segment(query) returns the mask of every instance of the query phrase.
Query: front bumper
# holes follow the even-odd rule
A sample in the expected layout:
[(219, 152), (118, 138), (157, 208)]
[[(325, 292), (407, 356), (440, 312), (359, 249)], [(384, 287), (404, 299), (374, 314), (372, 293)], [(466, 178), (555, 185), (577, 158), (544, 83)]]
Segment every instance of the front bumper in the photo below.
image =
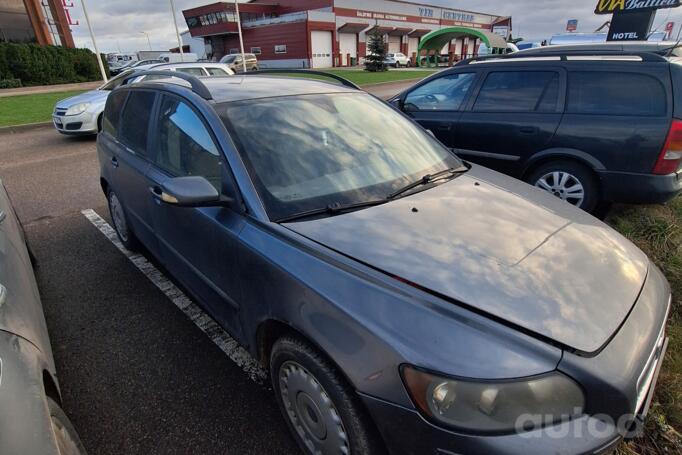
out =
[(97, 119), (97, 115), (87, 111), (80, 114), (67, 116), (63, 115), (57, 115), (53, 114), (52, 118), (53, 124), (57, 131), (63, 134), (70, 135), (86, 135), (97, 134), (98, 130)]
[(673, 198), (682, 191), (682, 171), (673, 174), (665, 175), (660, 175), (618, 172), (610, 172), (604, 171), (598, 173), (601, 183), (603, 199), (610, 202), (629, 203), (663, 203)]
[(539, 430), (524, 433), (501, 435), (479, 435), (458, 433), (435, 426), (421, 417), (418, 412), (365, 395), (361, 395), (391, 454), (410, 455), (505, 454), (541, 455), (552, 454), (601, 454), (610, 453), (620, 441), (621, 437), (615, 425), (587, 416)]

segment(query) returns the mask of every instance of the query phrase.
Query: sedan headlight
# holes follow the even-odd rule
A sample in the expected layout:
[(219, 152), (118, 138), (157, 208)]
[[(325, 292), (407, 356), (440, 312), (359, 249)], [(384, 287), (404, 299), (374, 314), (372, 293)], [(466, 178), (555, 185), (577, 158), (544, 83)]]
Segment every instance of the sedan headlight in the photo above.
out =
[(584, 408), (584, 396), (582, 390), (573, 380), (559, 373), (554, 373), (515, 380), (481, 381), (445, 378), (405, 366), (402, 371), (404, 381), (413, 401), (420, 411), (432, 420), (455, 428), (478, 432), (501, 432), (526, 431), (581, 415)]
[(90, 103), (80, 103), (72, 106), (68, 108), (65, 114), (66, 115), (77, 115), (82, 113), (86, 111), (90, 105)]

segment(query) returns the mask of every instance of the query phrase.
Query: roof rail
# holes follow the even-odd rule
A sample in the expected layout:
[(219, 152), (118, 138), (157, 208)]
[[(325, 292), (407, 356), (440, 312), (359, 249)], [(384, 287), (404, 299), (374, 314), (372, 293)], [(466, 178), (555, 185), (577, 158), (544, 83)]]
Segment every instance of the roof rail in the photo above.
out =
[(212, 100), (213, 98), (210, 92), (204, 83), (198, 78), (192, 75), (178, 71), (160, 70), (149, 70), (145, 71), (135, 72), (125, 77), (121, 84), (122, 85), (128, 85), (133, 80), (143, 76), (162, 76), (172, 78), (177, 78), (185, 80), (190, 84), (192, 91), (201, 97), (207, 100)]
[(259, 69), (259, 70), (247, 72), (239, 75), (277, 74), (308, 74), (328, 77), (339, 82), (344, 86), (358, 90), (362, 90), (361, 88), (352, 82), (342, 77), (335, 74), (321, 71), (302, 69)]
[(458, 65), (464, 65), (492, 60), (536, 59), (540, 59), (548, 57), (557, 57), (562, 61), (569, 60), (569, 57), (581, 56), (584, 57), (638, 57), (645, 62), (665, 62), (669, 61), (663, 56), (652, 52), (609, 51), (611, 50), (587, 50), (582, 50), (535, 52), (526, 54), (522, 51), (509, 54), (497, 55), (496, 54), (470, 58), (459, 62)]

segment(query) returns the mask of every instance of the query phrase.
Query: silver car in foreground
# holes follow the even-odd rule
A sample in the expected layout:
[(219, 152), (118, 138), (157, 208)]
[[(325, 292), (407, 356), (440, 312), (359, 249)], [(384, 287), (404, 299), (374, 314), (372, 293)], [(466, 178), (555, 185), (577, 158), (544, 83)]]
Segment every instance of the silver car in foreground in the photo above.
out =
[(0, 455), (82, 455), (86, 452), (72, 424), (60, 407), (61, 399), (59, 385), (42, 307), (22, 229), (15, 215), (4, 187), (0, 181)]
[(96, 135), (101, 129), (102, 115), (109, 93), (121, 84), (124, 79), (134, 71), (154, 69), (185, 72), (196, 76), (224, 76), (235, 74), (227, 65), (219, 63), (199, 62), (190, 63), (159, 63), (138, 66), (125, 71), (97, 89), (64, 99), (56, 103), (52, 117), (53, 123), (58, 132), (67, 135)]

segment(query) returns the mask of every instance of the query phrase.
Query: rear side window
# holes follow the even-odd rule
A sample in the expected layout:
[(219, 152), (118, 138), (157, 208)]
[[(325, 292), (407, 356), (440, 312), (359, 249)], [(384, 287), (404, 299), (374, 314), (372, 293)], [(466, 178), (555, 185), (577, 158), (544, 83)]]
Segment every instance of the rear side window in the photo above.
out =
[(569, 77), (567, 112), (581, 114), (640, 116), (660, 116), (666, 114), (666, 93), (662, 84), (655, 78), (644, 74), (632, 73), (602, 72), (570, 72)]
[(207, 67), (206, 70), (211, 76), (228, 76), (229, 74), (224, 70), (220, 68), (211, 67)]
[(459, 110), (475, 78), (475, 73), (458, 73), (448, 75), (432, 80), (417, 88), (408, 94), (404, 103), (405, 109), (409, 111), (430, 110)]
[(558, 73), (551, 71), (510, 71), (506, 72), (492, 72), (488, 74), (473, 107), (473, 111), (496, 112), (551, 112), (556, 110), (558, 97), (559, 79)]
[(119, 135), (119, 140), (133, 150), (138, 155), (147, 157), (147, 136), (148, 128), (155, 97), (155, 93), (150, 91), (131, 91), (124, 109), (120, 124)]
[(114, 137), (116, 137), (120, 119), (121, 109), (126, 99), (127, 92), (123, 91), (116, 91), (111, 93), (107, 100), (106, 107), (102, 123), (103, 132), (108, 133)]
[(202, 68), (196, 67), (185, 67), (181, 68), (177, 68), (176, 71), (192, 75), (199, 76), (204, 76), (206, 75), (203, 70)]

